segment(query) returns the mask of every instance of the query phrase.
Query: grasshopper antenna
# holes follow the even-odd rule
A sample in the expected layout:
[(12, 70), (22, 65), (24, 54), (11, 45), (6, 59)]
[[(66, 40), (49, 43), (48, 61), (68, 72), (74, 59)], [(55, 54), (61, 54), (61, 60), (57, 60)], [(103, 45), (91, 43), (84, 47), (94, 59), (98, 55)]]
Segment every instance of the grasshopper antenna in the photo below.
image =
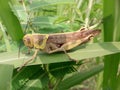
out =
[(19, 43), (18, 55), (18, 59), (20, 56), (20, 50), (21, 46), (20, 48), (21, 45)]
[(30, 13), (28, 14), (27, 23), (25, 27), (25, 35), (27, 33), (27, 29), (30, 28), (34, 30), (36, 30), (32, 27), (31, 16), (32, 18), (32, 13)]
[(18, 59), (20, 56), (20, 50), (23, 44), (23, 43), (24, 42), (20, 41), (19, 45), (18, 48), (19, 46), (18, 53)]

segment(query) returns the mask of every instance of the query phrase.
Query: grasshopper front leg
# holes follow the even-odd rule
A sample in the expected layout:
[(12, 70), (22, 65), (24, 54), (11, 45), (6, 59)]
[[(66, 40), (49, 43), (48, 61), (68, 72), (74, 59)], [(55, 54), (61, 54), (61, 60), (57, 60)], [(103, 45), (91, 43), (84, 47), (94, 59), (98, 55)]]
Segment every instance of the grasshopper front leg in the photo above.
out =
[(17, 71), (19, 71), (30, 62), (35, 59), (39, 50), (37, 49), (36, 49), (33, 55), (30, 59), (17, 69)]

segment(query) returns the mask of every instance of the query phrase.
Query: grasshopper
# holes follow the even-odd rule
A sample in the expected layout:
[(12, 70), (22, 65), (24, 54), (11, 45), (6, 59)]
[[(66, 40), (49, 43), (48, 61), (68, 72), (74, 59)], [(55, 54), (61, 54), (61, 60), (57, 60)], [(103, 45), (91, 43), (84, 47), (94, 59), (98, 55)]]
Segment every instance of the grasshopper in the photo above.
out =
[(96, 36), (100, 34), (101, 30), (97, 29), (98, 30), (89, 30), (85, 28), (83, 28), (74, 32), (61, 33), (49, 34), (27, 34), (23, 37), (23, 41), (25, 45), (26, 46), (31, 49), (34, 48), (37, 50), (35, 52), (31, 59), (27, 61), (27, 62), (23, 64), (23, 66), (19, 68), (19, 70), (29, 62), (35, 58), (39, 50), (45, 52), (49, 54), (61, 51), (64, 51), (67, 56), (71, 59), (73, 59), (67, 54), (66, 50), (67, 51), (82, 44), (87, 42), (91, 40), (91, 38)]

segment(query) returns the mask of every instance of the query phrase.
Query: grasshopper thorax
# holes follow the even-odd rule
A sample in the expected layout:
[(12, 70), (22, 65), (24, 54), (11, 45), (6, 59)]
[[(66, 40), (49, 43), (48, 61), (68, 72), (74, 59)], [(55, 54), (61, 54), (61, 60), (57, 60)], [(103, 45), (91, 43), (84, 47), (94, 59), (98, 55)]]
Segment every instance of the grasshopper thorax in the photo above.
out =
[(26, 46), (30, 48), (33, 48), (34, 47), (32, 34), (27, 34), (23, 37), (23, 41), (25, 45)]

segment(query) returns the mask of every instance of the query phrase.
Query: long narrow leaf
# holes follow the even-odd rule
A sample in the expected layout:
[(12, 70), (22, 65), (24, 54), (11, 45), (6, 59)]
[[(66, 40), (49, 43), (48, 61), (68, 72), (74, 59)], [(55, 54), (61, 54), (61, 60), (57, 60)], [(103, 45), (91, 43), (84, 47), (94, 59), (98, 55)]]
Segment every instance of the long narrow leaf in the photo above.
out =
[[(104, 43), (99, 43), (89, 44), (85, 46), (84, 44), (83, 47), (78, 47), (74, 49), (72, 50), (74, 51), (70, 50), (72, 51), (67, 53), (72, 57), (72, 58), (76, 60), (80, 60), (88, 58), (98, 57), (102, 56), (107, 55), (118, 53), (120, 52), (120, 42), (108, 42)], [(43, 64), (54, 63), (63, 62), (70, 61), (68, 57), (63, 53), (62, 52), (60, 53), (47, 54), (40, 52), (42, 53), (39, 53), (36, 59), (37, 60), (35, 60), (32, 62), (28, 64)], [(12, 53), (7, 52), (9, 53), (4, 53), (0, 54), (0, 63), (11, 64), (15, 66), (16, 67), (22, 66), (21, 65), (32, 57), (32, 55), (29, 55), (21, 54), (21, 56), (22, 57), (18, 58), (18, 53), (16, 52), (10, 52)]]
[(11, 90), (11, 86), (12, 76), (13, 70), (13, 66), (11, 65), (0, 64), (0, 90)]
[(13, 40), (18, 41), (22, 39), (23, 35), (22, 29), (20, 25), (20, 23), (17, 18), (13, 13), (9, 5), (9, 0), (0, 0), (0, 16), (2, 20), (2, 21), (6, 27), (9, 34), (12, 38)]
[[(111, 0), (111, 2), (108, 1), (110, 0), (104, 0), (104, 41), (108, 42), (109, 41), (118, 41), (120, 40), (119, 21), (119, 14), (120, 16), (119, 12), (120, 12), (118, 7), (120, 6), (119, 1), (120, 0)], [(105, 57), (104, 60), (105, 67), (104, 72), (103, 88), (103, 90), (116, 90), (117, 84), (116, 79), (117, 81), (117, 74), (120, 57), (120, 54), (113, 54), (115, 55), (110, 55)], [(108, 4), (109, 2), (109, 6)]]
[(70, 77), (67, 78), (60, 83), (58, 87), (58, 90), (67, 90), (71, 87), (75, 85), (79, 84), (88, 78), (94, 75), (99, 73), (99, 72), (103, 70), (103, 65), (98, 65), (100, 66), (97, 66), (93, 68), (86, 71), (76, 73)]

